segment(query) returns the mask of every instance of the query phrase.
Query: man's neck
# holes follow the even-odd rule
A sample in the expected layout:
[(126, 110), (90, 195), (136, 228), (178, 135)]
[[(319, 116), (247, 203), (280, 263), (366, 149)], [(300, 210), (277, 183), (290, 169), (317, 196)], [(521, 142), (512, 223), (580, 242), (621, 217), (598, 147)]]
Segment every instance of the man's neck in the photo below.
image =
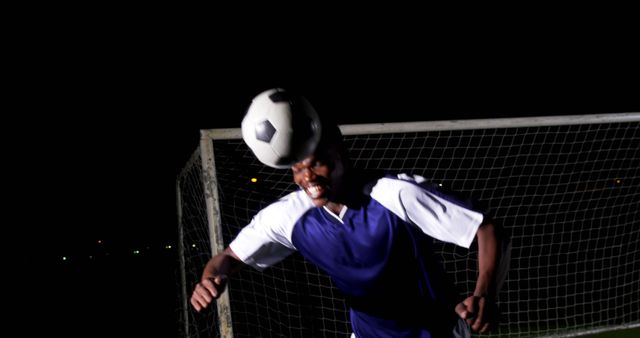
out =
[[(349, 208), (356, 209), (368, 203), (370, 190), (372, 186), (379, 178), (384, 176), (383, 172), (351, 170), (344, 176), (344, 182), (340, 189), (337, 189), (337, 193), (332, 197), (328, 203), (336, 205), (335, 209), (339, 212), (344, 205), (348, 206)], [(333, 211), (334, 209), (327, 204), (327, 208)]]
[(329, 201), (325, 206), (328, 209), (336, 215), (340, 215), (341, 211), (344, 206), (345, 205), (337, 203)]

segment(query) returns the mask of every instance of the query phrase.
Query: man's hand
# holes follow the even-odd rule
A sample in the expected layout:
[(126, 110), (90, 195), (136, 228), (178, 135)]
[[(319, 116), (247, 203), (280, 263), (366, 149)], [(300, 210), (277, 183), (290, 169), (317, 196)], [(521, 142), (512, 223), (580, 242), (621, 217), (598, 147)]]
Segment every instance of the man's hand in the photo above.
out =
[(455, 310), (458, 315), (470, 325), (471, 329), (475, 332), (485, 333), (486, 332), (493, 328), (497, 321), (497, 307), (492, 299), (482, 296), (470, 296), (456, 306)]
[(194, 308), (199, 312), (203, 309), (210, 305), (213, 300), (218, 298), (224, 290), (226, 283), (227, 279), (227, 275), (218, 275), (218, 276), (207, 278), (203, 278), (200, 283), (196, 285), (190, 301)]

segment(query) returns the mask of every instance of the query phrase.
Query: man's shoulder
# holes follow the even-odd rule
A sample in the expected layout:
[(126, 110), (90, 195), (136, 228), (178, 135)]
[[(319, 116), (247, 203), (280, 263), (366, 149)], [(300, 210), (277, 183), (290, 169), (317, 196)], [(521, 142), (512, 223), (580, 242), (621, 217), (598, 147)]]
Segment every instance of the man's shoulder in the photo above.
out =
[(291, 192), (271, 203), (260, 211), (260, 214), (267, 214), (273, 217), (277, 217), (302, 213), (314, 207), (312, 202), (302, 190), (298, 190)]
[(290, 234), (293, 225), (306, 213), (311, 209), (315, 207), (308, 197), (301, 191), (296, 191), (288, 194), (273, 202), (262, 209), (253, 217), (252, 223), (254, 227), (262, 229), (270, 229), (267, 231), (283, 234)]
[(386, 189), (394, 188), (399, 189), (407, 185), (407, 184), (412, 186), (423, 187), (429, 186), (430, 184), (427, 179), (422, 176), (413, 174), (405, 173), (399, 173), (395, 174), (386, 174), (383, 176), (370, 183), (372, 188), (379, 187)]
[(367, 189), (367, 193), (374, 199), (379, 201), (394, 200), (402, 191), (418, 189), (419, 190), (423, 189), (427, 181), (424, 177), (405, 173), (400, 173), (398, 174), (387, 174), (378, 178), (375, 180), (370, 182)]
[(427, 179), (422, 176), (413, 174), (405, 173), (401, 173), (393, 175), (389, 175), (385, 178), (390, 179), (392, 179), (404, 181), (417, 184), (423, 184), (427, 182)]
[(442, 184), (429, 180), (422, 176), (418, 175), (403, 173), (388, 175), (382, 178), (376, 185), (377, 192), (376, 193), (379, 198), (385, 199), (389, 199), (402, 192), (406, 196), (416, 196), (426, 194), (450, 202), (454, 204), (483, 214), (488, 212), (487, 206), (471, 196), (455, 190), (450, 189)]

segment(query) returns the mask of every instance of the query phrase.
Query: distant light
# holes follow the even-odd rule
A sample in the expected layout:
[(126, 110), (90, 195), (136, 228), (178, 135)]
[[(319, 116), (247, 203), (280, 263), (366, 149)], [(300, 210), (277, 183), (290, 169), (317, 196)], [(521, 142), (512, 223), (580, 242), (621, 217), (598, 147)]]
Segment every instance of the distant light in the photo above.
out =
[(196, 244), (192, 244), (192, 247), (195, 248), (196, 246)]
[(135, 250), (134, 249), (133, 254), (138, 254), (141, 252), (139, 250)]
[(166, 244), (165, 249), (171, 249), (172, 248), (171, 245), (167, 245)]
[(442, 184), (437, 184), (441, 187), (442, 187)]
[(620, 179), (616, 179), (616, 183), (619, 184), (621, 183), (621, 180)]
[(99, 244), (102, 244), (102, 240), (97, 240), (98, 245)]
[(257, 178), (252, 178), (250, 179), (252, 183), (256, 183), (257, 182)]
[(62, 258), (63, 261), (66, 261), (67, 259), (66, 255), (65, 257), (64, 255)]
[(89, 259), (93, 259), (93, 255), (92, 257), (90, 254)]

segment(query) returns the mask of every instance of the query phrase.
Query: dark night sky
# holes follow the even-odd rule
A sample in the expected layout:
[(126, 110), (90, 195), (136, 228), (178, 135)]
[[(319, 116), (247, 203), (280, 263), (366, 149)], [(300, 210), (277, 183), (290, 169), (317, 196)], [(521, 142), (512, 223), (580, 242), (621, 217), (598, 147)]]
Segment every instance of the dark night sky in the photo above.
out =
[[(27, 258), (37, 260), (53, 284), (44, 289), (56, 299), (35, 306), (46, 306), (47, 313), (74, 313), (96, 329), (119, 331), (105, 323), (140, 326), (133, 332), (167, 332), (175, 327), (175, 253), (157, 253), (167, 244), (176, 245), (175, 177), (199, 142), (199, 129), (238, 127), (252, 96), (275, 85), (295, 89), (305, 94), (320, 113), (334, 113), (339, 123), (360, 123), (639, 111), (637, 66), (626, 57), (629, 46), (612, 43), (607, 59), (589, 57), (592, 47), (554, 44), (550, 51), (517, 44), (506, 51), (486, 54), (493, 46), (483, 45), (482, 53), (442, 48), (426, 50), (398, 40), (384, 47), (377, 38), (360, 40), (355, 46), (351, 41), (302, 42), (284, 49), (273, 48), (272, 41), (191, 34), (189, 28), (154, 30), (150, 27), (114, 31), (86, 23), (50, 31), (39, 31), (21, 55), (24, 71), (16, 86), (31, 94), (23, 96), (18, 112), (22, 137), (13, 141), (28, 146), (17, 156), (29, 165), (20, 173), (36, 179), (19, 189), (18, 200), (29, 207), (16, 218), (25, 238), (35, 238)], [(131, 256), (131, 250), (149, 247), (159, 251), (145, 258)], [(97, 257), (108, 251), (112, 257), (98, 262), (88, 260), (89, 254)], [(73, 326), (63, 320), (51, 321), (64, 332)], [(28, 270), (37, 261), (27, 261)], [(67, 333), (82, 332), (78, 327)]]

